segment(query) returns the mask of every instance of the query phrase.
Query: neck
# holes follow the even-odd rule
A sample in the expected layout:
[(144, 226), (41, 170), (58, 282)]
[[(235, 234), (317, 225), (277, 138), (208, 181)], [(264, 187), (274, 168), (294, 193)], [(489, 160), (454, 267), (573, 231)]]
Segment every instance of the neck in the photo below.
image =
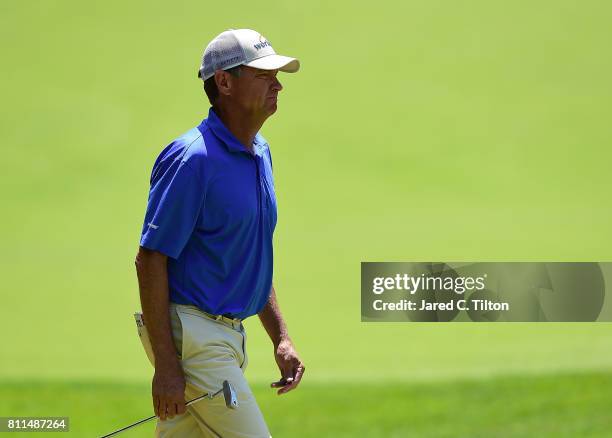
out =
[(248, 113), (239, 107), (220, 103), (214, 106), (214, 110), (223, 123), (228, 129), (249, 151), (253, 152), (253, 142), (257, 133), (261, 128), (265, 120)]

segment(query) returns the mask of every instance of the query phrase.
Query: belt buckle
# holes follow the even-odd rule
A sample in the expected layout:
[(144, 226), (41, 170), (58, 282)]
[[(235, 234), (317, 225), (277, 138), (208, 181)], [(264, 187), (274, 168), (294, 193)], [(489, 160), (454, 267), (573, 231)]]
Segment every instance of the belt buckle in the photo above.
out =
[(228, 314), (224, 314), (219, 316), (226, 319), (232, 322), (233, 323), (238, 323), (241, 321), (237, 318), (233, 317)]

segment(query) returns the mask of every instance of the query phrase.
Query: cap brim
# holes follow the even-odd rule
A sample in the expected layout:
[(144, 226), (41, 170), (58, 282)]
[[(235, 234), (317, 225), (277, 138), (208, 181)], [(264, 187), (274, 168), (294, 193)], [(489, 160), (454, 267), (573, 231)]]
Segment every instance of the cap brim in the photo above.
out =
[(278, 70), (289, 73), (294, 73), (298, 71), (300, 67), (300, 63), (298, 59), (280, 55), (273, 54), (273, 55), (264, 56), (245, 64), (247, 66), (264, 70)]

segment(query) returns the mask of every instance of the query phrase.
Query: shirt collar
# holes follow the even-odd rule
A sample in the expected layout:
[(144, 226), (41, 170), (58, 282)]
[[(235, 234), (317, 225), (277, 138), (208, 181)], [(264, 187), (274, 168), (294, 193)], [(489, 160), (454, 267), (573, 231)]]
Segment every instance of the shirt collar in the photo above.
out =
[[(234, 152), (245, 152), (251, 154), (251, 152), (228, 130), (211, 106), (209, 110), (208, 117), (205, 121), (207, 125), (220, 140), (225, 144), (229, 151)], [(253, 150), (256, 155), (261, 156), (268, 145), (261, 135), (257, 133), (253, 142)]]

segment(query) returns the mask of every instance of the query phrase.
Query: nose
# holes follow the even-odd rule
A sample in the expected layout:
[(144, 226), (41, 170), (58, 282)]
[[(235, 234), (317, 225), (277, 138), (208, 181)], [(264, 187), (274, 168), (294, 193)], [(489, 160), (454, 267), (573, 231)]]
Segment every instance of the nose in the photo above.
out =
[(272, 85), (272, 89), (277, 92), (281, 91), (283, 88), (282, 84), (280, 82), (277, 77), (274, 77), (274, 81)]

